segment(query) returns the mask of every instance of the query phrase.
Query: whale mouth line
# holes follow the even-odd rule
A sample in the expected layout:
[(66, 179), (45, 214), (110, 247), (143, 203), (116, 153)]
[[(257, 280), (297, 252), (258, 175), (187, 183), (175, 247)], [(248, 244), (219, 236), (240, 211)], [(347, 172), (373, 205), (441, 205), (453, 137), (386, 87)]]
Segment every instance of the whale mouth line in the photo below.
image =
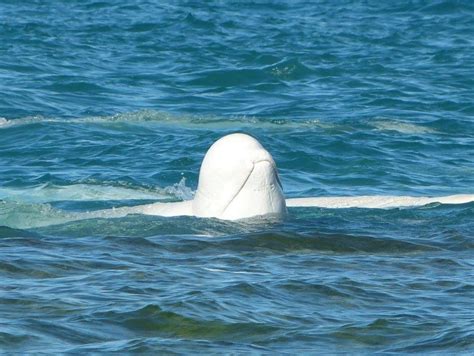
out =
[[(275, 167), (276, 169), (275, 164), (272, 160), (266, 159), (260, 159), (262, 160), (253, 161), (252, 163), (252, 167), (249, 171), (249, 172), (247, 176), (243, 181), (241, 185), (237, 191), (223, 209), (221, 213), (222, 214), (224, 214), (226, 210), (232, 203), (240, 193), (243, 189), (254, 171), (257, 164), (266, 162), (270, 164), (274, 169)], [(281, 184), (277, 174), (277, 180), (281, 188)]]

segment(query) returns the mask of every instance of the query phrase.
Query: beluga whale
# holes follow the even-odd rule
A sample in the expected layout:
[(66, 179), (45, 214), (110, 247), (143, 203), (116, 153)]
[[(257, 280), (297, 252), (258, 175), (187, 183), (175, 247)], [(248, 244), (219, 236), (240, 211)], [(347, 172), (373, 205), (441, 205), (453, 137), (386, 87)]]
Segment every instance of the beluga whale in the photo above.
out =
[(234, 133), (225, 136), (216, 141), (208, 150), (201, 165), (197, 190), (193, 200), (166, 203), (160, 202), (133, 207), (133, 212), (149, 215), (166, 216), (192, 216), (204, 218), (215, 218), (225, 220), (237, 220), (269, 215), (279, 218), (284, 218), (287, 213), (287, 207), (353, 208), (387, 208), (420, 206), (432, 203), (453, 204), (461, 204), (474, 201), (474, 195), (455, 195), (439, 197), (383, 196), (310, 197), (304, 198), (285, 198), (275, 162), (269, 152), (252, 136), (242, 133)]
[(226, 220), (235, 220), (270, 214), (279, 217), (284, 217), (287, 211), (285, 198), (275, 163), (270, 153), (254, 137), (241, 133), (235, 133), (223, 137), (214, 143), (207, 152), (201, 165), (197, 190), (193, 200), (174, 203), (158, 203), (141, 206), (143, 214), (171, 216), (178, 215), (192, 215), (197, 217), (216, 218)]

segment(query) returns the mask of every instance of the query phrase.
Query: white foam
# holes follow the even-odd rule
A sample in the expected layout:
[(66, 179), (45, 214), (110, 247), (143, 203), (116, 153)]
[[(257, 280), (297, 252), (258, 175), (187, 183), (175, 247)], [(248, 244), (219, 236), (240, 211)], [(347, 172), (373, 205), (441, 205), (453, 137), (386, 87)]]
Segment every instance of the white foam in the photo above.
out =
[(0, 128), (9, 126), (11, 125), (11, 121), (6, 119), (7, 118), (0, 117)]
[(421, 134), (436, 133), (436, 130), (423, 126), (416, 124), (399, 121), (391, 120), (379, 120), (372, 123), (372, 124), (377, 130), (384, 131), (394, 131), (405, 134)]

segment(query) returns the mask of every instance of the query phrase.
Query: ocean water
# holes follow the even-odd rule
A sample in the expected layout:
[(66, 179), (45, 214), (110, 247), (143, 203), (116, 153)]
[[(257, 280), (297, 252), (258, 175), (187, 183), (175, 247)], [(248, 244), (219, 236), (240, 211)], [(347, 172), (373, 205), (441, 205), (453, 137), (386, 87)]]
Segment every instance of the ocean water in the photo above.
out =
[(474, 193), (474, 4), (471, 0), (395, 1), (151, 1), (141, 0), (27, 1), (1, 0), (0, 5), (0, 351), (6, 354), (167, 353), (239, 354), (284, 353), (402, 353), (473, 354), (474, 345), (474, 204), (447, 205), (435, 204), (415, 208), (367, 209), (291, 208), (285, 220), (260, 219), (233, 222), (188, 217), (122, 216), (111, 208), (192, 198), (197, 185), (199, 165), (208, 147), (218, 138), (230, 132), (245, 132), (257, 137), (276, 159), (286, 197), (381, 195), (431, 196)]

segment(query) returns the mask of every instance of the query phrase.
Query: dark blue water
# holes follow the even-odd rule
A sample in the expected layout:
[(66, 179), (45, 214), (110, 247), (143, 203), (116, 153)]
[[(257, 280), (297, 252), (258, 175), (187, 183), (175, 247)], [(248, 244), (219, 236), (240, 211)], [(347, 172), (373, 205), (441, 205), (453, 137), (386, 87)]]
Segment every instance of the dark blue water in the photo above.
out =
[(184, 217), (93, 215), (100, 209), (193, 198), (201, 159), (212, 142), (229, 132), (246, 132), (256, 136), (275, 158), (287, 197), (359, 195), (431, 195), (474, 194), (474, 4), (470, 1), (211, 1), (207, 2), (95, 1), (4, 1), (0, 2), (0, 288), (0, 350), (8, 354), (37, 353), (257, 353), (474, 353), (474, 204), (440, 205), (398, 209), (343, 209), (293, 208), (285, 221), (232, 222)]

